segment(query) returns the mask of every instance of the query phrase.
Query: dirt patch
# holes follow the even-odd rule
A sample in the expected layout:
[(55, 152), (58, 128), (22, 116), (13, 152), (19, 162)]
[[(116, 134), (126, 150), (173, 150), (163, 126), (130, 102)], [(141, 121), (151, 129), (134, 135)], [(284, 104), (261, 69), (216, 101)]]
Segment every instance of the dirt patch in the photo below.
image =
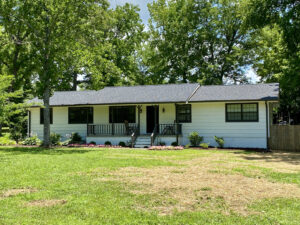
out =
[[(122, 182), (126, 190), (136, 195), (142, 199), (136, 207), (143, 210), (156, 209), (161, 215), (170, 214), (176, 211), (196, 211), (209, 209), (227, 214), (235, 212), (245, 215), (255, 213), (248, 208), (249, 204), (263, 199), (272, 198), (300, 198), (300, 188), (295, 184), (287, 184), (270, 181), (263, 171), (264, 168), (269, 169), (275, 172), (290, 173), (295, 173), (300, 172), (300, 154), (288, 153), (276, 153), (268, 154), (258, 153), (246, 154), (242, 151), (226, 152), (218, 152), (214, 151), (207, 154), (194, 155), (192, 159), (187, 160), (183, 159), (168, 159), (171, 163), (175, 160), (177, 164), (181, 164), (183, 167), (165, 167), (143, 168), (129, 167), (114, 171), (102, 174), (95, 180), (104, 182), (111, 181)], [(150, 196), (147, 200), (143, 201), (143, 196)]]
[[(110, 173), (110, 177), (102, 178), (102, 181), (114, 180), (123, 182), (129, 186), (128, 191), (137, 194), (150, 194), (161, 195), (175, 200), (175, 204), (159, 205), (152, 207), (157, 210), (162, 214), (169, 214), (175, 211), (193, 211), (206, 209), (219, 210), (226, 214), (234, 211), (244, 215), (251, 213), (247, 206), (254, 201), (269, 198), (283, 197), (284, 198), (300, 198), (300, 189), (297, 185), (274, 183), (263, 179), (247, 177), (237, 174), (231, 174), (213, 173), (209, 172), (210, 166), (203, 166), (193, 165), (194, 161), (190, 166), (179, 172), (172, 167), (140, 168), (123, 168), (118, 171)], [(140, 188), (137, 189), (131, 188), (136, 185)]]
[(68, 202), (65, 200), (57, 200), (53, 199), (51, 200), (37, 200), (26, 203), (26, 206), (43, 207), (49, 207), (53, 206), (66, 204)]
[(14, 196), (21, 194), (32, 193), (37, 191), (36, 189), (30, 188), (21, 188), (19, 189), (11, 189), (4, 192), (0, 195), (0, 199), (2, 198), (6, 198)]

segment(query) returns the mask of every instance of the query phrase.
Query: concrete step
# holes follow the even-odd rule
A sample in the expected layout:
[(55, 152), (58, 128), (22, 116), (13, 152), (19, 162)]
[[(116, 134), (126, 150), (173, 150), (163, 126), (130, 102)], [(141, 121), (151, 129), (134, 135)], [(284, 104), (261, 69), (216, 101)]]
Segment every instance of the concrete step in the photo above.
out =
[(144, 148), (146, 145), (147, 147), (151, 146), (151, 137), (147, 135), (148, 136), (138, 136), (135, 143), (134, 147), (137, 148)]

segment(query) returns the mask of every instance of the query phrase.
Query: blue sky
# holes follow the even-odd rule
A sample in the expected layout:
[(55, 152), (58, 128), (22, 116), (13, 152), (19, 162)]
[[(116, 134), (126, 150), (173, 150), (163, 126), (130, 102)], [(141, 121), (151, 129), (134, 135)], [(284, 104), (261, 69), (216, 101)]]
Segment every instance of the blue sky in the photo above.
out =
[(117, 5), (122, 5), (126, 3), (126, 2), (131, 3), (135, 5), (138, 5), (141, 11), (140, 12), (140, 13), (141, 18), (146, 25), (149, 18), (149, 14), (147, 6), (147, 4), (153, 2), (153, 0), (109, 0), (110, 3), (113, 8)]
[[(148, 20), (150, 16), (148, 11), (147, 4), (153, 2), (153, 0), (109, 0), (110, 3), (113, 8), (117, 5), (122, 5), (126, 3), (126, 2), (131, 3), (135, 5), (138, 5), (140, 9), (140, 13), (141, 19), (142, 19), (144, 24), (147, 25)], [(256, 74), (254, 70), (251, 68), (246, 72), (246, 76), (250, 78), (251, 79), (251, 83), (255, 83), (259, 81), (259, 79)]]

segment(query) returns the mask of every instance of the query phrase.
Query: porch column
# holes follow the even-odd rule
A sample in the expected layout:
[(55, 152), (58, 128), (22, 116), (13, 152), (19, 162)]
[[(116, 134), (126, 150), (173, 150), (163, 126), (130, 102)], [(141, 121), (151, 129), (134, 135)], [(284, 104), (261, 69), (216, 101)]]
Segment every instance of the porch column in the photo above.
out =
[(142, 105), (139, 105), (137, 106), (138, 110), (138, 132), (140, 135), (140, 114), (142, 109)]

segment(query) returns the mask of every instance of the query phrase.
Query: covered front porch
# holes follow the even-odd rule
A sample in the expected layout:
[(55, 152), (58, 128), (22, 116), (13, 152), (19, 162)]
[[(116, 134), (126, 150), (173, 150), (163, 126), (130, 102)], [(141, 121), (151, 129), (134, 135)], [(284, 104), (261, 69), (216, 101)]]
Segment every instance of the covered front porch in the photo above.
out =
[[(176, 104), (160, 104), (158, 105), (149, 105), (107, 106), (109, 107), (107, 111), (108, 123), (99, 123), (87, 124), (87, 141), (91, 141), (100, 142), (104, 140), (110, 141), (113, 140), (117, 141), (118, 139), (123, 141), (125, 140), (130, 141), (134, 146), (139, 136), (146, 138), (148, 137), (151, 142), (150, 144), (153, 145), (163, 138), (170, 138), (175, 142), (179, 143), (179, 138), (182, 134), (182, 124), (177, 122), (176, 117)], [(97, 117), (97, 110), (95, 110), (94, 117)]]

